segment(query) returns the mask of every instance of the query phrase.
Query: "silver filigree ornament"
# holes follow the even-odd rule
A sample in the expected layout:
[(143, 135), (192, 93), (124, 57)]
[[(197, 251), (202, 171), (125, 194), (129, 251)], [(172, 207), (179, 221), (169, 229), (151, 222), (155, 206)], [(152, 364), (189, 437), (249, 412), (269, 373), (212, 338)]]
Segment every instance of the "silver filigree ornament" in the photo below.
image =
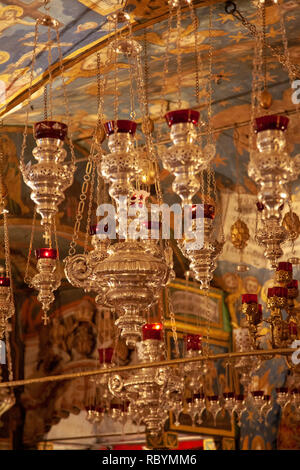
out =
[(159, 297), (161, 290), (169, 281), (170, 274), (173, 273), (169, 259), (165, 257), (165, 253), (159, 250), (154, 254), (145, 249), (143, 241), (129, 239), (124, 241), (120, 241), (111, 246), (108, 250), (109, 256), (96, 266), (95, 272), (108, 287), (107, 291), (104, 294), (104, 302), (110, 306), (114, 307), (119, 315), (116, 324), (121, 329), (121, 335), (126, 341), (127, 346), (131, 348), (135, 347), (136, 343), (141, 337), (141, 328), (145, 322), (145, 311), (155, 303)]
[(36, 143), (37, 145), (32, 152), (38, 163), (32, 164), (30, 161), (27, 165), (21, 164), (21, 169), (24, 181), (31, 189), (31, 199), (36, 203), (37, 211), (41, 216), (41, 225), (52, 227), (54, 218), (58, 211), (58, 207), (64, 199), (64, 191), (72, 184), (75, 167), (75, 163), (64, 163), (67, 153), (63, 147), (65, 138), (67, 133), (67, 127), (65, 124), (53, 121), (43, 121), (34, 124)]
[(171, 129), (170, 134), (172, 145), (161, 152), (161, 156), (163, 164), (167, 170), (171, 172), (175, 177), (172, 187), (173, 191), (180, 196), (183, 204), (191, 205), (193, 196), (200, 190), (200, 184), (196, 174), (206, 167), (214, 156), (215, 149), (212, 145), (208, 145), (204, 151), (197, 142), (197, 127), (199, 119), (199, 112), (191, 109), (171, 111), (165, 115), (168, 124)]
[[(110, 378), (108, 386), (113, 395), (124, 400), (129, 400), (130, 404), (128, 408), (128, 416), (140, 424), (144, 424), (148, 434), (152, 436), (159, 436), (163, 430), (163, 426), (169, 415), (169, 411), (174, 407), (174, 397), (183, 393), (184, 382), (181, 376), (175, 369), (163, 367), (154, 367), (152, 368), (141, 368), (123, 377), (119, 375), (115, 375)], [(164, 344), (162, 340), (151, 336), (140, 342), (137, 349), (139, 363), (157, 362), (164, 359), (165, 353)], [(144, 326), (143, 333), (148, 327), (152, 327), (156, 328), (157, 324), (148, 324)]]
[(127, 120), (118, 120), (116, 121), (109, 121), (104, 124), (105, 131), (108, 138), (108, 143), (109, 153), (103, 153), (101, 161), (98, 167), (98, 171), (100, 176), (105, 178), (109, 183), (109, 194), (116, 201), (117, 209), (117, 213), (119, 213), (121, 198), (126, 198), (135, 190), (131, 182), (143, 171), (139, 168), (138, 161), (139, 153), (135, 150), (134, 143), (134, 136), (137, 124), (133, 121)]
[(288, 191), (286, 185), (297, 178), (298, 174), (297, 167), (294, 162), (286, 150), (286, 131), (289, 121), (287, 117), (278, 115), (262, 116), (256, 119), (255, 131), (257, 134), (256, 144), (258, 149), (251, 153), (248, 169), (249, 176), (254, 180), (258, 187), (258, 197), (259, 203), (258, 207), (262, 215), (262, 228), (257, 232), (256, 237), (257, 242), (265, 248), (264, 256), (269, 259), (273, 267), (275, 267), (278, 259), (283, 253), (281, 245), (287, 240), (288, 234), (284, 227), (281, 225), (282, 211), (284, 205), (288, 198)]
[(178, 245), (182, 252), (190, 261), (190, 269), (194, 274), (195, 279), (200, 283), (200, 287), (205, 290), (209, 289), (210, 283), (213, 277), (213, 273), (217, 265), (217, 259), (222, 251), (224, 242), (218, 239), (215, 233), (214, 226), (214, 206), (208, 204), (204, 204), (203, 218), (192, 221), (193, 234), (202, 230), (203, 236), (198, 243), (192, 239), (186, 237), (178, 242)]
[(108, 249), (110, 245), (110, 241), (108, 237), (97, 234), (97, 226), (95, 225), (90, 227), (92, 249), (89, 253), (68, 256), (64, 261), (65, 268), (64, 268), (66, 277), (72, 286), (82, 288), (86, 292), (92, 291), (96, 293), (96, 303), (103, 304), (103, 297), (104, 293), (107, 288), (107, 284), (99, 273), (97, 267), (108, 255)]

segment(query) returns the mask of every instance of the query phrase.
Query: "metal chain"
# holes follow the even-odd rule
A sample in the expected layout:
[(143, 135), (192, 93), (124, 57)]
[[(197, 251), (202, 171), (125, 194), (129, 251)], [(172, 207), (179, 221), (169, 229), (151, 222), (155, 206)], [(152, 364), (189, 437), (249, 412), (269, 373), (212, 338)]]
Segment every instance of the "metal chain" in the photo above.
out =
[(44, 120), (46, 121), (48, 118), (48, 98), (47, 94), (48, 96), (47, 83), (46, 85), (45, 83), (43, 96), (44, 100)]
[[(5, 263), (6, 273), (6, 277), (10, 278), (10, 286), (9, 293), (10, 299), (10, 311), (9, 315), (10, 317), (15, 314), (15, 310), (13, 294), (13, 283), (11, 266), (10, 253), (10, 249), (8, 229), (8, 219), (7, 212), (4, 207), (3, 214), (4, 236)], [(1, 132), (0, 163), (0, 197), (3, 198), (4, 191), (3, 180), (3, 176), (4, 158), (3, 147), (2, 134)], [(3, 121), (1, 121), (1, 127), (3, 127)]]
[(56, 265), (56, 269), (58, 274), (61, 275), (60, 269), (59, 254), (59, 248), (57, 234), (57, 230), (56, 219), (54, 219), (53, 222), (53, 230), (54, 234), (55, 248), (57, 251)]
[(130, 54), (127, 54), (128, 63), (129, 67), (129, 71), (130, 89), (130, 118), (133, 120), (135, 120), (136, 116), (135, 107), (135, 102), (134, 98), (135, 94), (133, 90), (133, 70), (134, 64), (132, 60), (132, 58)]
[(91, 178), (91, 174), (93, 169), (93, 161), (90, 153), (86, 166), (85, 173), (82, 186), (76, 215), (76, 219), (73, 231), (72, 239), (70, 245), (68, 254), (71, 256), (75, 255), (76, 251), (76, 247), (79, 236), (80, 227), (83, 216), (85, 206), (85, 202), (87, 198), (87, 194), (89, 186), (89, 182)]
[(262, 55), (263, 67), (264, 85), (264, 89), (268, 88), (267, 87), (267, 64), (266, 45), (266, 6), (265, 2), (261, 5), (262, 17)]
[(8, 227), (7, 212), (5, 211), (3, 212), (4, 226), (4, 240), (5, 256), (6, 272), (6, 276), (9, 277), (10, 281), (10, 303), (11, 303), (9, 316), (11, 317), (15, 314), (15, 310), (13, 294), (13, 284), (12, 273), (10, 255), (10, 248), (8, 231)]
[(26, 147), (28, 130), (29, 112), (31, 104), (31, 96), (33, 80), (34, 68), (36, 60), (36, 53), (38, 37), (38, 27), (39, 23), (37, 19), (35, 24), (34, 43), (31, 62), (30, 75), (28, 91), (27, 106), (25, 118), (25, 123), (22, 142), (20, 158), (20, 170), (24, 169), (25, 165), (24, 156)]
[(48, 63), (49, 83), (49, 104), (50, 116), (50, 120), (52, 120), (53, 116), (53, 81), (51, 68), (52, 60), (52, 52), (51, 47), (52, 43), (51, 36), (51, 29), (49, 25), (48, 28)]
[(11, 353), (10, 336), (10, 332), (8, 326), (5, 331), (5, 336), (6, 354), (7, 360), (8, 374), (8, 378), (9, 382), (13, 381), (14, 380), (13, 373), (12, 356)]
[(87, 220), (85, 237), (84, 246), (84, 253), (87, 254), (88, 250), (89, 235), (89, 231), (91, 223), (91, 217), (94, 198), (94, 187), (96, 171), (96, 164), (94, 160), (93, 161), (93, 165), (91, 174), (90, 187), (89, 198), (88, 203)]
[(29, 250), (26, 265), (24, 277), (24, 281), (30, 288), (31, 286), (31, 280), (29, 277), (29, 269), (30, 261), (32, 250), (33, 240), (35, 228), (35, 224), (37, 212), (36, 206), (35, 205), (34, 209), (32, 222), (31, 235), (29, 247)]
[[(206, 339), (205, 346), (203, 351), (206, 356), (209, 356), (209, 342), (211, 329), (212, 321), (210, 318), (207, 320)], [(205, 303), (206, 311), (208, 311), (208, 305), (209, 291), (207, 290), (205, 290), (203, 296), (204, 294), (205, 299)]]
[[(152, 132), (150, 125), (149, 107), (148, 100), (148, 96), (146, 92), (147, 88), (145, 84), (144, 70), (141, 58), (141, 54), (138, 53), (136, 57), (137, 79), (138, 97), (141, 111), (143, 118), (144, 129), (144, 133), (146, 141), (146, 146), (147, 154), (150, 160), (154, 162), (155, 170), (155, 186), (159, 205), (162, 203), (162, 193), (160, 184), (159, 171), (159, 165), (157, 153), (154, 149), (153, 139)], [(147, 61), (147, 57), (144, 50), (144, 60)], [(146, 64), (146, 71), (148, 67)]]
[[(118, 112), (119, 108), (118, 89), (118, 72), (117, 51), (117, 43), (115, 48), (114, 55), (114, 131), (115, 135), (117, 132), (117, 128)], [(116, 42), (118, 39), (117, 20), (117, 16), (115, 16), (115, 22), (114, 26), (115, 40)]]
[(212, 112), (212, 77), (213, 57), (213, 53), (212, 30), (212, 19), (213, 7), (212, 3), (210, 3), (209, 10), (209, 63), (208, 86), (208, 99), (207, 122), (207, 134), (208, 132), (207, 139), (209, 144), (212, 144), (213, 140), (212, 125), (211, 126)]
[(71, 125), (71, 117), (67, 95), (66, 90), (66, 85), (64, 75), (64, 70), (62, 50), (61, 47), (59, 33), (58, 25), (59, 24), (55, 25), (56, 37), (57, 45), (59, 56), (59, 65), (62, 83), (63, 94), (64, 98), (64, 103), (66, 111), (67, 120), (68, 128), (68, 140), (70, 148), (71, 154), (72, 163), (75, 165), (76, 160), (74, 146), (72, 138)]
[[(278, 13), (280, 18), (280, 27), (283, 45), (284, 53), (285, 56), (287, 61), (288, 73), (291, 86), (292, 86), (294, 80), (296, 80), (298, 75), (296, 74), (291, 62), (290, 52), (289, 52), (287, 35), (284, 20), (284, 16), (282, 10), (281, 4), (277, 4)], [(300, 107), (298, 102), (296, 105), (296, 110), (298, 117), (300, 112)]]
[(165, 94), (167, 89), (168, 68), (169, 62), (170, 56), (169, 58), (170, 39), (172, 27), (173, 13), (173, 7), (171, 3), (169, 6), (169, 12), (167, 30), (166, 42), (165, 53), (163, 61), (164, 65), (163, 70), (163, 94)]
[(196, 16), (194, 5), (192, 1), (189, 4), (190, 11), (191, 21), (194, 27), (194, 43), (195, 65), (195, 92), (196, 102), (198, 106), (200, 103), (200, 98), (199, 94), (200, 90), (200, 80), (199, 73), (200, 67), (202, 63), (201, 57), (199, 49), (198, 34), (199, 21), (197, 15)]
[[(167, 94), (168, 80), (167, 81), (168, 76), (168, 72), (169, 60), (170, 59), (169, 55), (170, 41), (172, 25), (173, 15), (173, 7), (172, 3), (169, 3), (169, 11), (167, 29), (166, 43), (165, 52), (163, 60), (163, 69), (162, 90), (162, 95), (164, 96)], [(164, 115), (163, 99), (162, 101), (160, 113), (161, 120), (165, 119), (164, 118), (163, 113)]]
[(181, 109), (182, 99), (181, 91), (182, 81), (182, 72), (181, 43), (180, 45), (181, 39), (181, 5), (179, 1), (177, 8), (176, 17), (177, 17), (177, 21), (176, 25), (177, 29), (177, 38), (176, 42), (177, 54), (177, 103), (178, 109)]
[(177, 333), (175, 315), (174, 313), (172, 301), (170, 295), (169, 289), (170, 288), (166, 287), (166, 296), (167, 304), (169, 308), (169, 313), (173, 338), (175, 347), (175, 357), (178, 358), (180, 357), (178, 342), (178, 337)]
[[(249, 149), (250, 157), (251, 159), (252, 152), (255, 151), (255, 145), (254, 126), (255, 118), (259, 116), (262, 112), (261, 108), (259, 105), (259, 96), (261, 89), (262, 65), (262, 42), (260, 34), (255, 34), (255, 43), (253, 60), (252, 69), (252, 80), (251, 103), (250, 128), (249, 129)], [(262, 7), (259, 2), (257, 12), (257, 20), (259, 23), (259, 16), (261, 16)]]
[[(77, 242), (84, 211), (90, 182), (91, 181), (90, 195), (93, 193), (96, 165), (96, 161), (101, 151), (101, 145), (96, 146), (96, 141), (97, 135), (103, 123), (103, 94), (101, 94), (101, 60), (100, 53), (97, 51), (97, 92), (98, 116), (96, 125), (94, 129), (91, 147), (86, 166), (78, 205), (72, 239), (70, 245), (68, 254), (71, 256), (75, 255)], [(87, 240), (89, 227), (91, 216), (91, 204), (92, 197), (90, 197), (88, 212), (87, 225), (84, 246), (84, 253), (87, 249)]]
[[(4, 207), (3, 214), (4, 238), (5, 262), (5, 267), (6, 275), (10, 280), (10, 284), (8, 298), (10, 305), (8, 314), (7, 318), (11, 317), (15, 315), (15, 309), (13, 291), (13, 282), (11, 266), (10, 255), (10, 246), (9, 242), (7, 212)], [(11, 353), (9, 339), (9, 332), (8, 323), (6, 323), (5, 336), (6, 349), (7, 361), (9, 376), (9, 381), (13, 381), (13, 375)], [(3, 198), (4, 191), (3, 182), (3, 163), (4, 158), (3, 147), (2, 134), (1, 132), (0, 161), (0, 197)], [(3, 121), (1, 121), (1, 127), (3, 127)]]
[(97, 118), (97, 122), (100, 126), (103, 122), (103, 116), (102, 112), (103, 106), (103, 96), (101, 92), (101, 55), (99, 51), (98, 51), (96, 56), (97, 62), (97, 111), (98, 115)]
[[(235, 3), (230, 1), (225, 3), (232, 9), (225, 9), (227, 13), (233, 16), (241, 22), (253, 37), (257, 37), (258, 34), (256, 26), (248, 21), (243, 15), (237, 8)], [(281, 52), (280, 48), (271, 46), (270, 44), (266, 42), (266, 45), (271, 52), (273, 56), (277, 58), (278, 61), (282, 64), (285, 69), (289, 72), (288, 60), (284, 53)], [(290, 63), (290, 69), (297, 77), (300, 73), (300, 66)]]

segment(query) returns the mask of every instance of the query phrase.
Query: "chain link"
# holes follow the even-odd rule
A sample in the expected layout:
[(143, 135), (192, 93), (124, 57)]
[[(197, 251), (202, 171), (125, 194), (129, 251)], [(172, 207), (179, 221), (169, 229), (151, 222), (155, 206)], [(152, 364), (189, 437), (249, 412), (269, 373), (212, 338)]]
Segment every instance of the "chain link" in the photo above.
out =
[(178, 342), (178, 338), (176, 326), (176, 321), (171, 298), (170, 294), (169, 289), (170, 288), (166, 287), (166, 292), (167, 304), (169, 308), (169, 313), (173, 338), (175, 347), (175, 357), (178, 358), (180, 357)]
[(194, 29), (194, 43), (195, 65), (195, 92), (196, 102), (198, 106), (200, 103), (200, 98), (199, 94), (200, 90), (200, 78), (199, 76), (200, 66), (202, 70), (202, 62), (200, 53), (199, 49), (198, 34), (199, 21), (197, 15), (196, 15), (194, 6), (193, 2), (189, 2), (191, 21), (193, 25)]
[[(13, 282), (11, 265), (10, 254), (10, 249), (8, 229), (8, 220), (7, 213), (3, 203), (3, 215), (4, 237), (5, 264), (6, 277), (10, 278), (10, 285), (9, 290), (8, 299), (10, 303), (9, 311), (7, 316), (11, 317), (15, 315), (15, 309), (13, 291)], [(8, 323), (6, 324), (5, 335), (6, 351), (7, 363), (8, 369), (9, 381), (13, 381), (13, 373), (11, 353), (10, 345), (9, 330)], [(4, 157), (3, 148), (2, 133), (1, 131), (0, 142), (0, 196), (2, 200), (4, 193), (3, 178)], [(1, 121), (1, 129), (3, 126), (3, 121)]]
[(72, 240), (70, 244), (69, 251), (69, 256), (75, 255), (76, 251), (76, 245), (77, 245), (76, 241), (78, 240), (79, 236), (80, 227), (83, 216), (85, 206), (85, 202), (87, 198), (87, 194), (91, 177), (91, 175), (93, 168), (93, 160), (90, 154), (86, 165), (85, 174), (83, 180), (84, 180), (82, 186), (76, 215), (76, 219), (73, 232)]
[(213, 57), (213, 53), (212, 30), (212, 19), (213, 7), (212, 3), (210, 3), (209, 10), (209, 51), (208, 56), (209, 54), (209, 63), (208, 86), (208, 99), (207, 122), (207, 139), (209, 144), (212, 144), (213, 140), (212, 125), (211, 126), (212, 114), (212, 77)]
[(93, 203), (94, 197), (93, 199), (94, 193), (95, 178), (96, 168), (96, 164), (94, 160), (91, 175), (90, 184), (90, 188), (88, 204), (87, 219), (86, 229), (84, 245), (84, 253), (87, 254), (88, 250), (89, 235), (89, 231), (91, 223), (91, 219)]
[(33, 238), (34, 238), (35, 224), (37, 212), (36, 207), (35, 205), (34, 209), (32, 222), (31, 235), (29, 247), (29, 250), (26, 265), (24, 277), (24, 282), (30, 287), (32, 287), (31, 283), (31, 279), (29, 276), (29, 270), (30, 260), (32, 252)]
[[(273, 56), (277, 58), (277, 59), (285, 69), (289, 72), (289, 67), (291, 72), (297, 76), (300, 74), (300, 66), (290, 63), (290, 68), (288, 64), (288, 59), (285, 54), (281, 52), (280, 48), (276, 46), (276, 47), (271, 46), (270, 44), (266, 42), (266, 46), (271, 52)], [(239, 10), (235, 9), (231, 14), (242, 23), (244, 27), (248, 30), (253, 37), (257, 37), (258, 33), (256, 26), (248, 21), (242, 14)], [(260, 3), (259, 1), (259, 5), (261, 5)]]
[(7, 359), (8, 375), (8, 379), (10, 382), (14, 380), (13, 373), (12, 357), (11, 353), (10, 336), (10, 328), (7, 327), (5, 331), (5, 335), (6, 355)]
[(73, 165), (75, 165), (76, 160), (74, 146), (72, 137), (71, 126), (71, 116), (69, 106), (66, 90), (66, 85), (64, 75), (64, 69), (62, 51), (60, 41), (58, 25), (55, 25), (55, 26), (57, 45), (59, 56), (59, 65), (62, 83), (63, 94), (64, 98), (64, 103), (66, 111), (67, 120), (68, 128), (68, 140), (70, 148), (71, 153), (71, 157)]
[(182, 82), (182, 67), (181, 46), (181, 5), (179, 1), (176, 13), (177, 23), (176, 21), (177, 33), (176, 47), (177, 49), (177, 103), (178, 109), (181, 109), (182, 103), (182, 96), (181, 92)]
[(21, 171), (24, 169), (25, 165), (24, 157), (26, 148), (27, 141), (28, 127), (29, 116), (29, 112), (31, 105), (31, 96), (33, 80), (34, 68), (36, 60), (36, 53), (38, 37), (38, 21), (37, 19), (35, 26), (34, 39), (34, 43), (31, 62), (30, 75), (28, 91), (27, 106), (25, 118), (25, 123), (22, 142), (20, 158), (20, 167)]
[[(154, 162), (155, 176), (155, 187), (159, 205), (162, 203), (162, 193), (160, 184), (159, 171), (159, 165), (157, 153), (154, 149), (152, 130), (150, 124), (150, 120), (148, 99), (148, 95), (146, 92), (148, 88), (146, 85), (144, 73), (143, 72), (148, 69), (148, 64), (143, 67), (141, 58), (141, 54), (136, 54), (137, 83), (139, 104), (143, 118), (144, 132), (145, 137), (146, 141), (146, 147), (147, 153), (149, 160)], [(148, 58), (146, 54), (148, 50), (144, 51), (144, 61), (147, 62)], [(148, 81), (148, 75), (147, 78)]]
[(264, 85), (264, 89), (268, 88), (267, 87), (267, 64), (266, 43), (266, 6), (265, 1), (261, 6), (260, 8), (262, 13), (262, 55), (263, 67)]
[(51, 29), (49, 25), (48, 27), (48, 63), (49, 83), (49, 100), (50, 120), (54, 119), (53, 118), (53, 81), (51, 68), (52, 62), (52, 52), (51, 45), (52, 47), (51, 33)]

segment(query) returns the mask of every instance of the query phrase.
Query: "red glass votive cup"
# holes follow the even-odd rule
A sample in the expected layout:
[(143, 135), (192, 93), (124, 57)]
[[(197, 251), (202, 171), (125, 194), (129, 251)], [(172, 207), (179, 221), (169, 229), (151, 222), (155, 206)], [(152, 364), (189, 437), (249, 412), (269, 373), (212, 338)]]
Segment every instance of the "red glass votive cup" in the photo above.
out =
[[(133, 121), (129, 120), (117, 120), (116, 132), (119, 133), (128, 133), (134, 135), (136, 131), (137, 125), (137, 123)], [(105, 132), (107, 136), (114, 134), (115, 130), (115, 121), (111, 120), (113, 121), (107, 121), (104, 125)]]
[(289, 118), (285, 116), (281, 115), (277, 115), (273, 114), (275, 115), (270, 115), (262, 116), (260, 117), (255, 119), (255, 122), (254, 129), (256, 133), (267, 130), (280, 130), (284, 131), (288, 128)]
[(35, 251), (36, 257), (38, 260), (41, 259), (57, 259), (57, 250), (52, 248), (40, 248)]
[(55, 121), (50, 121), (44, 120), (46, 121), (41, 121), (34, 124), (34, 135), (35, 139), (48, 138), (58, 139), (64, 141), (67, 135), (68, 130), (68, 126), (63, 123)]
[[(203, 204), (203, 218), (208, 219), (214, 219), (215, 215), (215, 208), (213, 205), (204, 203), (206, 204)], [(197, 219), (197, 205), (192, 205), (192, 219)]]
[(185, 336), (186, 350), (189, 351), (191, 350), (194, 351), (201, 351), (202, 347), (202, 339), (201, 335), (197, 334), (189, 334)]
[(191, 109), (183, 109), (181, 110), (177, 110), (166, 113), (165, 118), (169, 127), (170, 127), (175, 124), (186, 123), (192, 122), (195, 125), (197, 125), (199, 120), (200, 114), (198, 111)]
[(0, 287), (9, 287), (10, 285), (10, 278), (6, 277), (0, 277)]
[(279, 262), (277, 267), (276, 270), (277, 271), (283, 271), (292, 272), (293, 270), (292, 263), (286, 262)]
[(242, 294), (242, 303), (250, 304), (253, 303), (258, 303), (258, 298), (256, 294)]
[(112, 360), (114, 349), (110, 347), (108, 348), (100, 348), (98, 349), (99, 357), (99, 363), (102, 364), (109, 364), (113, 361)]
[(163, 337), (163, 327), (161, 323), (149, 323), (142, 326), (142, 333), (143, 341), (149, 339), (162, 341)]

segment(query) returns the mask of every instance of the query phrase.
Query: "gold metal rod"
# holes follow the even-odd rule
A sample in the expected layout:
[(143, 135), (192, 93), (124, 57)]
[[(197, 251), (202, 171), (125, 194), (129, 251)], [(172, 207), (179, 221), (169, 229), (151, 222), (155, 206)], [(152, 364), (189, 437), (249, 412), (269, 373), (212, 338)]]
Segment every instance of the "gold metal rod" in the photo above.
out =
[(228, 359), (241, 357), (254, 356), (262, 356), (289, 355), (296, 351), (296, 349), (290, 348), (282, 348), (284, 349), (257, 350), (242, 352), (235, 352), (219, 354), (176, 359), (155, 362), (138, 364), (109, 368), (105, 368), (96, 370), (73, 373), (36, 378), (26, 379), (0, 383), (0, 388), (9, 387), (13, 388), (28, 385), (40, 383), (68, 380), (84, 377), (106, 374), (110, 374), (119, 373), (145, 368), (172, 366), (194, 362), (210, 360), (216, 360), (224, 358)]

